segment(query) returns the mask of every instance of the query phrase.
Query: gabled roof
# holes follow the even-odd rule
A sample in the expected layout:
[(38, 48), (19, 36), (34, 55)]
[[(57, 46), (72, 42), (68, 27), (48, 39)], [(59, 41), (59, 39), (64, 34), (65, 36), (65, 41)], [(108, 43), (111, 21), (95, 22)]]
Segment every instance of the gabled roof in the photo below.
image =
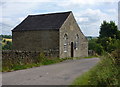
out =
[(18, 31), (33, 30), (49, 30), (53, 29), (57, 30), (60, 29), (60, 28), (71, 12), (70, 10), (69, 12), (55, 13), (46, 14), (36, 15), (30, 15), (25, 19), (17, 26), (11, 31)]

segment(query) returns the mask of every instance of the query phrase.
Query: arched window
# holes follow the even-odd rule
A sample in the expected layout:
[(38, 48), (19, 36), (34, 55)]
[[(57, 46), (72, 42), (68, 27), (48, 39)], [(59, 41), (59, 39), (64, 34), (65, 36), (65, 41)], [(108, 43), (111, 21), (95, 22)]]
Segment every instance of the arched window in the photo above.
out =
[(64, 52), (67, 52), (67, 47), (68, 43), (67, 45), (68, 41), (68, 37), (66, 33), (64, 36)]
[(79, 35), (77, 34), (75, 38), (76, 38), (76, 44), (75, 49), (78, 50), (79, 46)]

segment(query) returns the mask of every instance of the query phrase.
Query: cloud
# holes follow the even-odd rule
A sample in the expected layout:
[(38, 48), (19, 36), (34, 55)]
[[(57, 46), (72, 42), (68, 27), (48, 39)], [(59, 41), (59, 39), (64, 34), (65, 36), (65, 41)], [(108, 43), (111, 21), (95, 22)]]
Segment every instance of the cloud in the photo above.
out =
[(0, 1), (0, 6), (4, 5), (6, 2), (4, 2)]
[(22, 16), (21, 14), (24, 14), (22, 15), (27, 14), (33, 11), (31, 10), (35, 8), (34, 7), (38, 4), (37, 3), (33, 3), (25, 2), (26, 3), (20, 2), (22, 3), (14, 2), (8, 2), (10, 3), (6, 3), (4, 6), (4, 8), (2, 8), (2, 11), (3, 17), (7, 17), (5, 16), (9, 17), (7, 16), (12, 17), (16, 17), (16, 15), (19, 16), (17, 15)]
[(20, 21), (22, 21), (26, 18), (23, 17), (18, 18)]
[[(86, 10), (81, 13), (80, 13), (79, 17), (82, 18), (87, 18), (88, 21), (87, 22), (85, 21), (87, 23), (93, 23), (97, 21), (99, 21), (100, 17), (99, 18), (100, 10), (96, 10), (88, 9)], [(81, 22), (83, 22), (82, 20)], [(96, 16), (96, 17), (95, 18), (95, 16)]]
[(82, 31), (84, 34), (84, 35), (89, 36), (99, 36), (99, 26), (97, 24), (97, 26), (93, 24), (89, 25), (80, 25), (80, 27)]
[(9, 24), (0, 23), (0, 32), (1, 30), (0, 34), (4, 34), (3, 33), (7, 35), (11, 34), (11, 32), (12, 26), (8, 25)]
[(90, 36), (98, 36), (99, 35), (100, 25), (103, 21), (104, 20), (108, 21), (112, 20), (116, 20), (115, 19), (114, 15), (110, 15), (101, 11), (100, 9), (85, 9), (87, 10), (83, 10), (77, 13), (76, 11), (75, 15), (75, 19), (76, 18), (78, 23), (81, 28), (81, 29), (84, 33), (85, 35)]
[(100, 22), (101, 18), (107, 14), (103, 13), (98, 9), (95, 10), (91, 9), (87, 9), (85, 10), (84, 10), (78, 13), (75, 13), (75, 16), (77, 20), (80, 24), (86, 25), (90, 24), (88, 25)]
[(107, 12), (111, 13), (114, 14), (112, 13), (117, 13), (117, 10), (115, 9), (108, 9)]
[(2, 7), (0, 9), (1, 14), (0, 15), (0, 24), (1, 22), (0, 26), (3, 26), (1, 27), (0, 28), (0, 30), (4, 30), (1, 32), (4, 34), (8, 34), (5, 32), (9, 31), (7, 32), (11, 34), (11, 29), (12, 29), (22, 21), (27, 15), (32, 13), (32, 10), (39, 4), (35, 2), (32, 3), (28, 2), (22, 3), (24, 2), (5, 2), (4, 6), (3, 4)]
[(2, 2), (49, 2), (54, 0), (5, 0)]
[(58, 2), (58, 5), (61, 6), (65, 6), (78, 5), (94, 5), (107, 2), (112, 3), (120, 1), (118, 0), (70, 0), (68, 1), (64, 0), (60, 0), (62, 1)]
[[(99, 27), (102, 21), (105, 20), (110, 21), (108, 20), (113, 20), (117, 21), (117, 8), (113, 8), (118, 5), (113, 2), (118, 2), (118, 0), (68, 0), (70, 1), (64, 0), (29, 0), (5, 0), (1, 2), (5, 4), (1, 4), (0, 5), (2, 5), (2, 8), (0, 8), (0, 12), (2, 13), (0, 16), (0, 23), (3, 23), (2, 26), (5, 26), (1, 28), (5, 31), (2, 32), (5, 34), (7, 30), (10, 34), (10, 30), (20, 23), (27, 15), (34, 14), (46, 13), (53, 12), (66, 11), (71, 10), (75, 16), (75, 19), (76, 17), (78, 23), (81, 28), (81, 29), (85, 35), (90, 36), (88, 35), (94, 36), (99, 35)], [(112, 3), (108, 5), (106, 2)]]

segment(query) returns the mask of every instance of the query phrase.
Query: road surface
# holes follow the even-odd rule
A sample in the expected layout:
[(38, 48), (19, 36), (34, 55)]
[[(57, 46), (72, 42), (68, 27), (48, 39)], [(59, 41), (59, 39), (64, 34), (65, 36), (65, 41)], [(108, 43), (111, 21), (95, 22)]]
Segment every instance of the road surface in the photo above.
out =
[(3, 73), (2, 76), (2, 84), (5, 85), (70, 85), (73, 80), (80, 75), (87, 71), (98, 63), (99, 59), (100, 58), (93, 58), (89, 59), (85, 59), (75, 60), (66, 61), (61, 63), (50, 65), (38, 67), (33, 68), (29, 69), (22, 70), (11, 72)]

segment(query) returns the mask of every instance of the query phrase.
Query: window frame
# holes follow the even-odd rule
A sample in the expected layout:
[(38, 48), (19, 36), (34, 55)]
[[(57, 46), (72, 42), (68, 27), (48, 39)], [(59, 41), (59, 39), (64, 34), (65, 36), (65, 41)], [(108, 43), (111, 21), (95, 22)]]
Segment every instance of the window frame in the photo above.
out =
[(77, 34), (75, 38), (76, 40), (75, 45), (75, 49), (78, 50), (79, 48), (79, 35)]
[(64, 39), (63, 37), (64, 41), (64, 52), (67, 52), (68, 50), (68, 35), (66, 34), (64, 34)]

